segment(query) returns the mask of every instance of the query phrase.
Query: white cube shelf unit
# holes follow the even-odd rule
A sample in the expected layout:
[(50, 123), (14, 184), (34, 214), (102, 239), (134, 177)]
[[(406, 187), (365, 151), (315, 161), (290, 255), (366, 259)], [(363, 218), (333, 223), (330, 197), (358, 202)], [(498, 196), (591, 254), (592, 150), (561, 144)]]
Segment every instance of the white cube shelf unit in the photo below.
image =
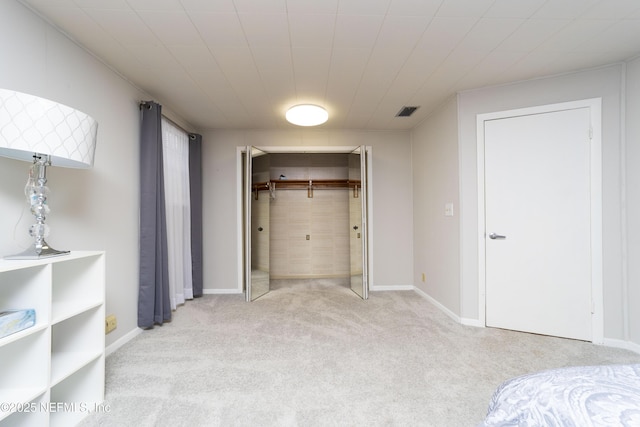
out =
[(36, 313), (36, 325), (0, 339), (0, 426), (69, 426), (77, 424), (93, 410), (100, 409), (104, 399), (105, 375), (105, 253), (100, 251), (74, 251), (69, 254), (40, 260), (0, 260), (0, 311), (15, 309), (34, 309)]

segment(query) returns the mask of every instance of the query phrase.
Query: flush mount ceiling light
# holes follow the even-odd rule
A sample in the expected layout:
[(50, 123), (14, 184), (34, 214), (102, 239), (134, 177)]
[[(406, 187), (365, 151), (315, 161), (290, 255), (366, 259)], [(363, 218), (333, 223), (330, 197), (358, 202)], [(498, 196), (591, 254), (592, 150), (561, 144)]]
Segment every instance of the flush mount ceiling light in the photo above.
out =
[(325, 123), (328, 119), (328, 112), (320, 106), (308, 104), (301, 104), (291, 107), (286, 113), (286, 118), (288, 122), (300, 126), (316, 126)]

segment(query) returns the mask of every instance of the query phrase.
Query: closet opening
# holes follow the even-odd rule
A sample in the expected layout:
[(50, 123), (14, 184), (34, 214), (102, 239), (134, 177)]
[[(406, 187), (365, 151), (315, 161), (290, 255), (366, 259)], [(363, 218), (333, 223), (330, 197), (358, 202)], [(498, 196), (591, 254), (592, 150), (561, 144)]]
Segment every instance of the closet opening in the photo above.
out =
[(240, 152), (241, 175), (242, 249), (242, 289), (248, 301), (252, 301), (275, 289), (294, 286), (340, 286), (349, 288), (362, 299), (367, 299), (370, 280), (369, 242), (371, 233), (370, 202), (370, 147), (362, 147), (315, 151), (299, 151), (268, 148), (244, 147)]

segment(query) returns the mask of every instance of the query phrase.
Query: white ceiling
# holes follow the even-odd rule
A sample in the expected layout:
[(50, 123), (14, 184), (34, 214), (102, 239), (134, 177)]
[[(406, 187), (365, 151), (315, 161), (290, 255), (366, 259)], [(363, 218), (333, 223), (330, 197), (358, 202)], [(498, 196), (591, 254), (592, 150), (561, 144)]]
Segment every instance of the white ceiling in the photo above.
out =
[[(324, 105), (331, 117), (321, 128), (346, 129), (410, 129), (422, 121), (437, 106), (457, 91), (582, 69), (625, 60), (640, 54), (640, 0), (20, 0), (158, 101), (183, 117), (199, 131), (217, 128), (292, 128), (283, 118), (287, 108), (300, 102)], [(394, 117), (404, 105), (421, 106), (411, 118)]]

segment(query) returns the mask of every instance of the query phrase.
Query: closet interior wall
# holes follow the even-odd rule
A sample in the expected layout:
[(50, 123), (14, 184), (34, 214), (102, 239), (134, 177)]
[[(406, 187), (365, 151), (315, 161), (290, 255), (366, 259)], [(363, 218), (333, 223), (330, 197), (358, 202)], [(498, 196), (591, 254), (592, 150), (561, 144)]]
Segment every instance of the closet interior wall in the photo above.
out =
[[(268, 242), (258, 239), (252, 254), (255, 259), (254, 266), (263, 271), (267, 269), (271, 279), (329, 278), (347, 278), (350, 274), (350, 222), (349, 197), (354, 196), (348, 188), (315, 189), (311, 194), (305, 189), (294, 189), (278, 188), (277, 183), (272, 198), (268, 191), (261, 191), (255, 203), (255, 228), (262, 227), (263, 231), (257, 231), (258, 235), (268, 236)], [(294, 180), (347, 180), (349, 176), (349, 154), (341, 153), (273, 153), (254, 159), (254, 179), (263, 181)], [(267, 218), (269, 230), (264, 229)], [(266, 176), (267, 169), (269, 173), (268, 179), (260, 179)]]

